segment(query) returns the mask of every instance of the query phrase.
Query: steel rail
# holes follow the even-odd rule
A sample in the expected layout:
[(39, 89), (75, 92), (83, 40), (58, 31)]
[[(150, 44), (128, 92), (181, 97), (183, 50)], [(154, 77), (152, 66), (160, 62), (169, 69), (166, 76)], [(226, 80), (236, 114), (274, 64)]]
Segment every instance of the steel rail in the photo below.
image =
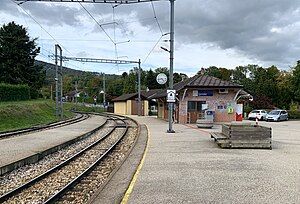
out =
[[(0, 203), (1, 203), (16, 195), (23, 190), (30, 187), (31, 186), (45, 178), (45, 177), (69, 164), (69, 163), (77, 158), (90, 149), (98, 144), (106, 138), (118, 127), (117, 124), (109, 131), (109, 132), (98, 140), (88, 146), (68, 159), (52, 168), (40, 175), (36, 177), (24, 184), (0, 196)], [(109, 117), (109, 119), (112, 119), (114, 117)]]
[[(114, 144), (110, 146), (110, 148), (103, 153), (98, 159), (83, 172), (78, 176), (70, 182), (62, 189), (46, 201), (45, 200), (44, 204), (54, 203), (56, 201), (63, 195), (71, 188), (79, 182), (85, 176), (86, 176), (97, 167), (98, 164), (118, 145), (127, 133), (128, 129), (128, 126), (126, 126), (126, 128), (122, 135)], [(126, 124), (125, 121), (124, 123)]]
[(1, 139), (13, 136), (20, 135), (27, 133), (29, 133), (43, 130), (58, 127), (60, 127), (73, 124), (79, 122), (80, 122), (89, 118), (88, 114), (86, 114), (86, 117), (84, 114), (80, 114), (80, 117), (78, 117), (63, 121), (55, 122), (44, 125), (34, 126), (29, 128), (25, 128), (16, 130), (1, 132), (0, 133), (0, 139)]

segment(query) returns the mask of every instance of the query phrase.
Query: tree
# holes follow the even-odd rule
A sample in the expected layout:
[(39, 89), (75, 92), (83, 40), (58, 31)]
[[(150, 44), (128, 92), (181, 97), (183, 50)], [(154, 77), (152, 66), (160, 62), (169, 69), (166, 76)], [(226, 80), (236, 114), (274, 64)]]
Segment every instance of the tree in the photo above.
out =
[(137, 77), (136, 70), (130, 70), (129, 74), (124, 80), (123, 93), (133, 93), (137, 92)]
[(297, 65), (293, 68), (292, 73), (293, 77), (292, 75), (292, 86), (294, 94), (294, 99), (298, 102), (300, 102), (300, 59), (298, 62), (297, 60)]
[(156, 80), (156, 75), (152, 70), (151, 68), (147, 73), (146, 78), (146, 84), (149, 89), (156, 89), (158, 86), (159, 85)]
[(34, 65), (35, 57), (39, 54), (40, 50), (36, 45), (36, 39), (31, 40), (25, 28), (12, 22), (11, 22), (6, 25), (4, 24), (0, 29), (0, 82), (11, 84), (26, 84), (30, 86), (31, 92), (31, 97), (36, 99), (38, 91), (42, 86), (45, 78), (45, 72), (43, 71), (41, 66)]
[[(223, 80), (229, 81), (231, 80), (232, 70), (229, 70), (225, 68), (219, 68), (215, 66), (210, 66), (210, 67), (206, 69), (202, 69), (196, 74), (202, 74), (215, 77), (220, 79)], [(202, 73), (203, 72), (205, 73)]]

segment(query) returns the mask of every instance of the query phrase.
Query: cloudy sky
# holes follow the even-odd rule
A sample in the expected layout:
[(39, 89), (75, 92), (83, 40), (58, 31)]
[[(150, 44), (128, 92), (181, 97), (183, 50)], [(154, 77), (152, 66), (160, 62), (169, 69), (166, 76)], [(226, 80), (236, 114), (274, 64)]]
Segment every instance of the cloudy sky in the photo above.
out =
[[(257, 64), (265, 67), (275, 65), (283, 69), (288, 69), (299, 59), (300, 47), (300, 1), (295, 0), (175, 0), (175, 36), (176, 40), (175, 47), (175, 72), (183, 72), (193, 76), (201, 67), (215, 66), (233, 68), (239, 65)], [(49, 62), (53, 62), (49, 56), (54, 52), (54, 45), (58, 43), (63, 47), (64, 56), (134, 60), (142, 59), (142, 69), (146, 69), (169, 66), (169, 54), (159, 48), (162, 46), (168, 48), (169, 35), (162, 35), (169, 32), (169, 2), (165, 0), (151, 3), (144, 3), (129, 5), (121, 5), (101, 4), (58, 3), (28, 2), (18, 5), (11, 0), (0, 0), (0, 25), (13, 21), (26, 27), (32, 38), (38, 37), (37, 44), (42, 49), (38, 59)], [(63, 63), (68, 67), (84, 70), (119, 74), (130, 69), (136, 65), (119, 65), (84, 63), (70, 61)], [(92, 18), (97, 21), (99, 26)]]

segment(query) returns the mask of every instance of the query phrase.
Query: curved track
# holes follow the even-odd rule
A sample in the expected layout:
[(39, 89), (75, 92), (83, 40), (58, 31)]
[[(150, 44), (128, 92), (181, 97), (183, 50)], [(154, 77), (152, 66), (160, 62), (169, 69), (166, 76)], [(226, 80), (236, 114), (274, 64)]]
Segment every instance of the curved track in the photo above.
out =
[(0, 202), (13, 203), (20, 203), (25, 201), (27, 203), (52, 203), (60, 199), (67, 192), (91, 173), (102, 162), (109, 157), (112, 152), (115, 151), (117, 146), (124, 141), (130, 127), (137, 127), (136, 123), (131, 121), (127, 118), (119, 116), (105, 115), (113, 124), (106, 123), (106, 128), (110, 128), (108, 132), (80, 151), (70, 157), (66, 160), (48, 170), (25, 183), (0, 196)]

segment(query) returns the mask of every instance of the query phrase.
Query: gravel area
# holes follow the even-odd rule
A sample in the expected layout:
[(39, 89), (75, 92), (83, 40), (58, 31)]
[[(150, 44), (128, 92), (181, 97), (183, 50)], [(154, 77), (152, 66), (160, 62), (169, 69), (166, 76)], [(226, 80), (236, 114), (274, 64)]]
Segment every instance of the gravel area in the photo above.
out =
[(70, 146), (52, 154), (47, 156), (38, 162), (34, 164), (24, 166), (17, 169), (0, 177), (0, 186), (4, 186), (0, 188), (0, 195), (2, 195), (22, 184), (23, 184), (45, 172), (51, 168), (66, 160), (76, 153), (83, 149), (97, 140), (101, 138), (109, 132), (112, 128), (111, 126), (115, 123), (112, 121), (108, 121), (106, 125), (100, 130), (95, 134), (89, 137), (77, 142)]
[(80, 174), (98, 158), (105, 152), (107, 148), (111, 146), (120, 136), (124, 131), (123, 127), (122, 129), (116, 129), (111, 135), (89, 150), (85, 152), (79, 157), (72, 161), (67, 165), (52, 173), (43, 180), (38, 182), (32, 186), (10, 199), (4, 203), (18, 203), (22, 202), (39, 203), (46, 200), (53, 195), (60, 189)]
[(128, 132), (125, 138), (121, 142), (121, 143), (116, 146), (115, 150), (113, 150), (111, 154), (102, 161), (94, 171), (87, 176), (78, 184), (70, 191), (65, 194), (59, 201), (58, 203), (63, 203), (68, 204), (72, 203), (76, 204), (87, 203), (88, 201), (98, 189), (103, 187), (103, 183), (104, 185), (110, 177), (115, 168), (123, 162), (129, 152), (135, 141), (137, 136), (137, 128), (129, 128)]

